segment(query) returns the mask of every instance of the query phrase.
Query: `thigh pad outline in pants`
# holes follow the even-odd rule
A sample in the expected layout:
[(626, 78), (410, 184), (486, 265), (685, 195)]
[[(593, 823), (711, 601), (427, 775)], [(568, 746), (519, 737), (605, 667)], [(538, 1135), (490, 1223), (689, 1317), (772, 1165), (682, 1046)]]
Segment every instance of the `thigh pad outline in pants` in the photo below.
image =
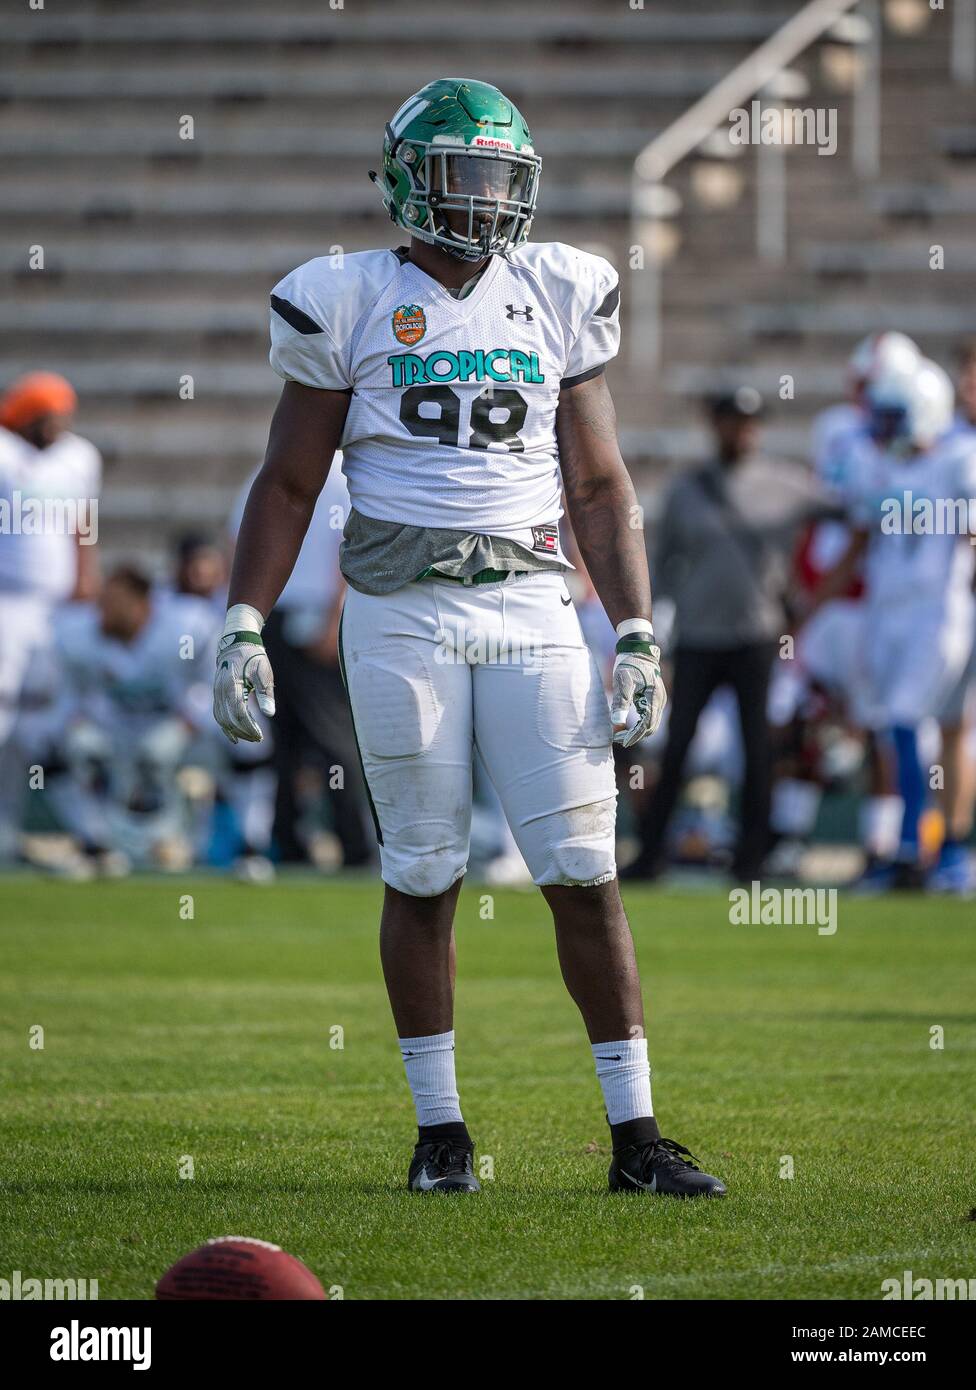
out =
[(347, 685), (364, 771), (382, 837), (380, 851), (383, 882), (411, 896), (426, 897), (444, 893), (466, 870), (471, 812), (471, 756), (470, 671), (465, 665), (436, 663), (432, 643), (413, 635), (388, 636), (370, 625), (371, 611), (383, 621), (376, 601), (351, 592), (343, 625), (343, 651)]
[[(941, 614), (929, 615), (924, 613), (902, 620), (901, 612), (894, 615), (895, 620), (878, 624), (873, 632), (870, 653), (873, 727), (916, 726), (929, 715), (936, 715), (961, 674), (968, 654), (971, 625), (947, 623)], [(912, 634), (910, 650), (906, 641), (906, 631)]]
[[(612, 729), (607, 698), (595, 660), (583, 639), (574, 609), (560, 606), (561, 579), (544, 578), (522, 585), (519, 595), (524, 614), (512, 603), (507, 619), (510, 629), (523, 622), (547, 636), (535, 660), (520, 664), (478, 666), (475, 670), (475, 737), (523, 857), (537, 885), (594, 885), (614, 878), (616, 791), (611, 748)], [(559, 585), (554, 597), (547, 590)]]

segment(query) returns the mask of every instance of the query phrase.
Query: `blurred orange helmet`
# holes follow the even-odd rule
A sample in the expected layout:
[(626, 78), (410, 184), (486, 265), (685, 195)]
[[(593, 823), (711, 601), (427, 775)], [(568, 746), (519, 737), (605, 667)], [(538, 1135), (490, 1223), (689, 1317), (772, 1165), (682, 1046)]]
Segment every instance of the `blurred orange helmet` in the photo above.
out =
[(19, 430), (46, 415), (67, 415), (73, 413), (77, 406), (77, 397), (73, 388), (65, 378), (53, 373), (35, 372), (19, 378), (0, 397), (0, 425), (10, 430)]

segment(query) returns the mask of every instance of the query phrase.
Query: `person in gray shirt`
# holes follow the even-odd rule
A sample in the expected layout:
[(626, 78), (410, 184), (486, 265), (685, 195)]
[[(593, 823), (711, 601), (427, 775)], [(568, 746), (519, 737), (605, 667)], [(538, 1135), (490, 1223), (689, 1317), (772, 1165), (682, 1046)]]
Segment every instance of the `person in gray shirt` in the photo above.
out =
[(758, 451), (762, 398), (752, 387), (742, 387), (710, 401), (710, 420), (716, 447), (708, 463), (677, 478), (667, 495), (652, 557), (656, 595), (669, 595), (675, 606), (673, 702), (660, 779), (640, 821), (641, 851), (620, 877), (651, 878), (660, 870), (665, 831), (680, 791), (684, 762), (703, 709), (717, 687), (731, 685), (736, 695), (745, 753), (740, 836), (733, 864), (733, 876), (745, 883), (758, 876), (768, 846), (771, 760), (766, 708), (769, 681), (779, 639), (789, 628), (784, 601), (791, 571), (791, 559), (800, 529), (811, 521), (837, 512), (812, 473), (799, 464), (768, 459)]

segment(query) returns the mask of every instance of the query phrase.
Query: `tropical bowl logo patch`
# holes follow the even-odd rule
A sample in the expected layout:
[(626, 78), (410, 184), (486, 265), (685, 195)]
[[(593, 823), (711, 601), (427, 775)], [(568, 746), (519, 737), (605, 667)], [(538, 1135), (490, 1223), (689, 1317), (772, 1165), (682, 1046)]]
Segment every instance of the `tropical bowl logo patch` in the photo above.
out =
[(421, 306), (414, 304), (398, 306), (393, 313), (391, 322), (394, 336), (399, 343), (410, 346), (418, 342), (425, 335), (427, 324), (424, 310)]

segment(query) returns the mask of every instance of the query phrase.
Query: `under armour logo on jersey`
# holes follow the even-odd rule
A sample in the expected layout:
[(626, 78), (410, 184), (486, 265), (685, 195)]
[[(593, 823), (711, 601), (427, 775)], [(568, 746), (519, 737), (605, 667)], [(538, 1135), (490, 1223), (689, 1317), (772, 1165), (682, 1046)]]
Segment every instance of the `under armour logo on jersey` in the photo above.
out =
[(533, 306), (526, 305), (524, 309), (516, 309), (513, 304), (508, 304), (506, 308), (508, 320), (512, 321), (518, 317), (529, 323), (533, 322)]

